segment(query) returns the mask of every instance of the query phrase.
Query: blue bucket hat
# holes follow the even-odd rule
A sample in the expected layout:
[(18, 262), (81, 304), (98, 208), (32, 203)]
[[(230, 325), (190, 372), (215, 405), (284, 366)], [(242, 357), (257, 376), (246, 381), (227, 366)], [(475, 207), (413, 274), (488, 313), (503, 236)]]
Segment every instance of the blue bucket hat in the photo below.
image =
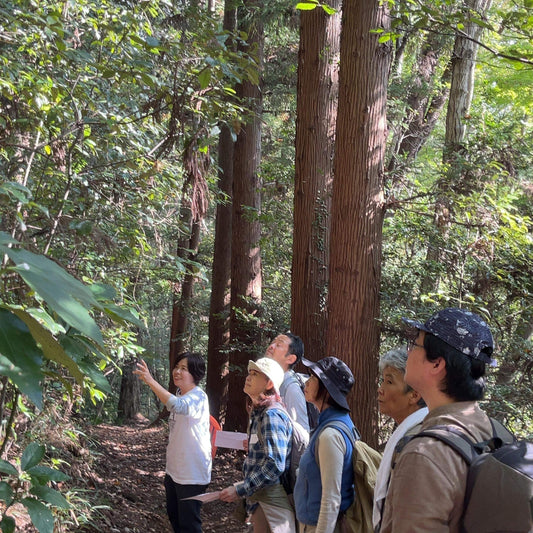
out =
[[(470, 358), (477, 359), (492, 365), (494, 361), (491, 357), (494, 344), (492, 335), (486, 322), (478, 315), (465, 309), (455, 308), (447, 308), (434, 314), (424, 323), (406, 318), (401, 319), (408, 325), (431, 334), (445, 342)], [(481, 351), (488, 348), (486, 352)]]

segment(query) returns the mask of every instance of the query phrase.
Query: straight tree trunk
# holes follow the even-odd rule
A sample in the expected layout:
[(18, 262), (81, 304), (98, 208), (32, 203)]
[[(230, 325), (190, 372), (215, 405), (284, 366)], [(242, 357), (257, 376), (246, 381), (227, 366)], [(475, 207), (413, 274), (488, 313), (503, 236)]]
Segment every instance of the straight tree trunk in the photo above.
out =
[[(338, 92), (338, 69), (340, 45), (340, 12), (329, 16), (320, 8), (309, 11), (302, 11), (300, 17), (300, 41), (298, 65), (294, 211), (291, 299), (291, 330), (304, 340), (306, 357), (315, 361), (324, 356), (327, 345), (327, 299), (329, 268), (329, 242), (331, 199), (333, 176), (333, 163)], [(331, 7), (340, 10), (341, 1), (328, 2)]]
[[(212, 272), (212, 289), (210, 303), (207, 381), (207, 391), (209, 399), (211, 414), (221, 422), (224, 422), (227, 407), (230, 333), (229, 325), (231, 278), (231, 255), (232, 209), (233, 162), (233, 153), (234, 149), (232, 135), (228, 126), (222, 124), (219, 139), (218, 162), (218, 185), (220, 193), (220, 197), (217, 204), (215, 237)], [(225, 7), (224, 18), (224, 29), (228, 31), (234, 31), (236, 19), (235, 9), (228, 5), (232, 0), (228, 0)]]
[(135, 420), (140, 411), (140, 380), (132, 373), (136, 366), (136, 359), (133, 358), (126, 361), (122, 368), (122, 376), (120, 392), (117, 408), (118, 418), (123, 423), (128, 423)]
[(378, 369), (377, 365), (380, 333), (379, 316), (379, 298), (382, 250), (383, 192), (383, 170), (386, 135), (386, 115), (387, 83), (390, 59), (390, 45), (379, 44), (377, 35), (370, 30), (388, 27), (387, 4), (374, 0), (344, 3), (342, 20), (340, 78), (331, 225), (328, 354), (344, 360), (353, 371), (356, 382), (349, 399), (353, 418), (364, 439), (372, 445), (377, 446), (378, 435), (376, 390)]
[[(172, 312), (171, 333), (169, 352), (169, 370), (170, 370), (168, 390), (172, 393), (176, 393), (176, 387), (173, 380), (172, 371), (175, 365), (178, 356), (186, 350), (187, 343), (188, 319), (195, 280), (196, 277), (188, 267), (187, 272), (184, 277), (181, 287), (181, 292), (179, 296), (175, 294)], [(200, 221), (194, 221), (192, 223), (190, 236), (182, 241), (178, 247), (177, 256), (188, 261), (192, 261), (196, 259), (200, 238)]]
[[(451, 62), (451, 84), (446, 119), (445, 143), (443, 157), (443, 162), (447, 168), (446, 175), (440, 180), (435, 204), (434, 223), (438, 234), (444, 244), (452, 218), (453, 206), (452, 198), (449, 193), (463, 179), (465, 170), (464, 163), (467, 151), (465, 144), (470, 108), (474, 92), (475, 66), (479, 47), (478, 42), (483, 30), (474, 19), (483, 19), (490, 6), (491, 0), (466, 0), (465, 5), (466, 18), (463, 31), (457, 31)], [(423, 293), (435, 292), (439, 289), (440, 279), (439, 274), (434, 266), (442, 265), (442, 247), (438, 245), (429, 248), (427, 256), (428, 269), (422, 283), (421, 288)]]
[[(230, 357), (230, 372), (228, 378), (228, 403), (225, 425), (225, 429), (242, 431), (246, 429), (248, 417), (243, 389), (248, 360), (253, 358), (260, 340), (259, 330), (256, 326), (261, 300), (262, 287), (260, 245), (260, 225), (258, 217), (261, 205), (259, 168), (261, 155), (261, 125), (262, 99), (260, 86), (249, 81), (245, 81), (238, 86), (237, 94), (252, 111), (238, 134), (234, 150), (233, 208), (232, 227), (231, 300), (230, 327), (232, 350)], [(247, 49), (256, 51), (259, 77), (261, 75), (264, 37), (260, 12), (261, 5), (255, 0), (245, 0), (241, 9), (245, 17), (238, 15), (239, 29), (248, 35)]]
[(413, 82), (409, 88), (406, 102), (407, 112), (400, 130), (396, 135), (393, 143), (395, 148), (387, 168), (388, 172), (394, 172), (396, 176), (401, 176), (406, 166), (415, 159), (418, 153), (429, 137), (435, 126), (440, 116), (449, 93), (448, 87), (450, 79), (451, 71), (449, 67), (444, 69), (443, 75), (438, 74), (441, 57), (446, 57), (451, 47), (451, 38), (446, 34), (435, 32), (429, 32), (417, 55), (413, 78)]

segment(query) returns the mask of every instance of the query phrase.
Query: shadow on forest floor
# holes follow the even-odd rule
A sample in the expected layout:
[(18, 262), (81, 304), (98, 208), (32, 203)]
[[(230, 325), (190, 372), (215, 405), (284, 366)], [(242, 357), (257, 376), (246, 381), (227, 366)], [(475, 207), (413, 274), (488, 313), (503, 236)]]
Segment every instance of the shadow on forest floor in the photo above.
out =
[[(165, 498), (163, 485), (167, 431), (166, 426), (148, 427), (147, 421), (131, 426), (98, 425), (87, 430), (97, 453), (93, 467), (94, 493), (89, 496), (94, 506), (105, 506), (104, 508), (94, 509), (93, 525), (90, 529), (85, 527), (83, 531), (89, 533), (101, 532), (112, 533), (162, 533), (171, 532), (165, 509)], [(202, 512), (203, 528), (204, 533), (239, 533), (248, 531), (247, 527), (239, 523), (231, 517), (235, 505), (216, 501), (204, 504)], [(208, 490), (212, 491), (222, 489), (241, 478), (242, 453), (219, 449), (213, 463), (212, 481)]]

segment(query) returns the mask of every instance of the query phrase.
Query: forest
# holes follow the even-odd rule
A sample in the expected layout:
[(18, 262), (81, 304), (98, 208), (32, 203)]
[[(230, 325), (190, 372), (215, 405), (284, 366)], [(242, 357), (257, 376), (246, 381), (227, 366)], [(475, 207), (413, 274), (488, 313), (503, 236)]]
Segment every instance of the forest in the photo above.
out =
[(308, 360), (334, 355), (348, 363), (357, 381), (349, 398), (354, 420), (366, 442), (378, 448), (390, 433), (390, 423), (377, 415), (378, 355), (408, 339), (401, 317), (424, 319), (442, 307), (466, 307), (486, 319), (495, 337), (497, 366), (490, 369), (483, 407), (521, 436), (533, 438), (533, 171), (533, 0), (345, 0), (205, 0), (99, 0), (0, 0), (0, 468), (0, 526), (3, 533), (18, 530), (10, 509), (21, 505), (38, 532), (90, 531), (94, 502), (59, 450), (78, 446), (88, 428), (134, 424), (140, 417), (165, 425), (165, 409), (131, 372), (139, 358), (145, 359), (157, 380), (174, 392), (169, 370), (185, 349), (206, 355), (206, 389), (212, 413), (226, 429), (243, 431), (247, 417), (242, 389), (248, 360), (261, 355), (270, 339), (289, 329), (303, 338)]

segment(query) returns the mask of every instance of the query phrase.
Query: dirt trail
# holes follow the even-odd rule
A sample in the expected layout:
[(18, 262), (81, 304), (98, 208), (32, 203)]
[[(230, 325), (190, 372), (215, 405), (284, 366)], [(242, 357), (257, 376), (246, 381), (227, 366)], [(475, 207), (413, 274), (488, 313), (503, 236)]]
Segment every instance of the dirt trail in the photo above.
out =
[[(163, 483), (167, 432), (164, 426), (148, 428), (146, 424), (138, 424), (134, 426), (121, 426), (101, 425), (90, 428), (90, 437), (99, 455), (96, 459), (94, 479), (96, 498), (101, 505), (110, 507), (96, 510), (95, 523), (93, 528), (83, 530), (92, 533), (170, 533), (171, 529), (166, 515)], [(205, 504), (202, 511), (203, 527), (204, 533), (240, 533), (248, 530), (231, 517), (234, 505), (216, 501)], [(240, 479), (242, 456), (237, 453), (218, 449), (213, 465), (212, 482), (208, 490), (219, 490)]]

